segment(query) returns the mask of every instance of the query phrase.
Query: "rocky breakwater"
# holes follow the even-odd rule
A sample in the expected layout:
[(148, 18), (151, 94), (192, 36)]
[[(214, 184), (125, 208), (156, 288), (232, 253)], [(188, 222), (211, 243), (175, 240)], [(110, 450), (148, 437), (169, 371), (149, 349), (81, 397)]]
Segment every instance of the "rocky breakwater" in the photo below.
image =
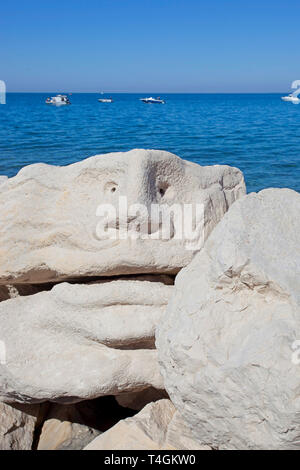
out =
[[(147, 392), (147, 401), (165, 396), (163, 381), (159, 370), (155, 345), (155, 328), (164, 315), (166, 306), (172, 293), (175, 275), (192, 260), (214, 228), (234, 201), (246, 193), (242, 174), (238, 169), (225, 166), (202, 167), (167, 152), (150, 150), (134, 150), (129, 152), (94, 156), (83, 161), (64, 167), (36, 164), (24, 168), (14, 177), (3, 181), (0, 186), (0, 292), (2, 300), (0, 304), (0, 339), (2, 347), (2, 359), (0, 365), (0, 398), (4, 402), (33, 404), (49, 401), (66, 404), (108, 395), (118, 396), (122, 405), (131, 402), (133, 408), (140, 409), (133, 401), (145, 404), (139, 393)], [(193, 229), (180, 233), (180, 214), (186, 218), (185, 207), (190, 207), (189, 219), (182, 219), (182, 229), (190, 222)], [(203, 210), (198, 218), (196, 204)]]

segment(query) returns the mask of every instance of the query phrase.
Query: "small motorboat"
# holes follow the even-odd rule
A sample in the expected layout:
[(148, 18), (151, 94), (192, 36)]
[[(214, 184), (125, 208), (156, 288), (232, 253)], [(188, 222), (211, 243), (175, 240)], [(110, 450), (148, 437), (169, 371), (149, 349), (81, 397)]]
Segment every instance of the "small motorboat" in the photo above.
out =
[(59, 95), (57, 95), (53, 97), (47, 98), (45, 102), (46, 104), (50, 104), (58, 106), (63, 105), (70, 105), (71, 103), (67, 96), (58, 94)]
[(300, 102), (300, 100), (296, 94), (292, 93), (287, 96), (284, 96), (280, 98), (284, 101), (291, 102), (295, 104), (299, 104)]
[(139, 100), (145, 103), (161, 104), (165, 104), (165, 101), (159, 97), (156, 98), (150, 97), (146, 98), (142, 98)]
[(112, 103), (113, 101), (113, 99), (111, 98), (99, 98), (98, 101), (104, 103)]

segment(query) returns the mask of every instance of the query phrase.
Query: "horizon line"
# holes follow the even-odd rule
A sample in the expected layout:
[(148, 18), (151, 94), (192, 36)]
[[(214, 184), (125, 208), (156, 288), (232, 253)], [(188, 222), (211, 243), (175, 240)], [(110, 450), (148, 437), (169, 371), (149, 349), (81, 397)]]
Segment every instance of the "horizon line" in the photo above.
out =
[[(109, 91), (105, 92), (89, 91), (67, 91), (69, 92), (64, 91), (67, 94), (106, 94), (104, 95), (113, 94), (171, 94), (209, 94), (213, 95), (218, 94), (278, 94), (287, 93), (287, 91), (273, 91), (275, 92), (260, 91), (254, 92), (256, 91), (230, 92), (191, 92), (170, 92), (166, 91), (152, 92), (147, 91), (137, 92), (123, 92), (113, 91), (115, 92)], [(6, 94), (20, 93), (24, 94), (55, 93), (63, 93), (63, 91), (48, 91), (7, 91)]]

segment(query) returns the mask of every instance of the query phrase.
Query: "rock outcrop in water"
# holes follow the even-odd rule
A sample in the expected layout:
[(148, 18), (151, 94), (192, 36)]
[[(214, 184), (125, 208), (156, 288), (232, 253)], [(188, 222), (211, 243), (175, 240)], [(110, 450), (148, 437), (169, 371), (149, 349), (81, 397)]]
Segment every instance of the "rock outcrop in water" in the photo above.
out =
[(300, 403), (299, 399), (300, 377), (299, 373), (300, 325), (300, 194), (289, 189), (270, 189), (248, 195), (235, 203), (214, 230), (201, 251), (186, 269), (181, 271), (176, 280), (175, 292), (161, 321), (158, 331), (157, 345), (165, 383), (169, 396), (188, 424), (197, 440), (216, 449), (300, 449)]

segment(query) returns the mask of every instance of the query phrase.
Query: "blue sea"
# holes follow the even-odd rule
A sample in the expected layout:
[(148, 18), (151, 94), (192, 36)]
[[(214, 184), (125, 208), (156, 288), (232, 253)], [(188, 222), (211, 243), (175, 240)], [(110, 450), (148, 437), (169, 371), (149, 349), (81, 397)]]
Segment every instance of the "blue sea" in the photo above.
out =
[(99, 94), (72, 94), (69, 98), (73, 105), (60, 107), (45, 105), (45, 99), (57, 93), (8, 93), (6, 105), (0, 105), (0, 174), (15, 175), (22, 166), (38, 162), (60, 165), (66, 165), (96, 154), (140, 148), (163, 149), (174, 153), (185, 159), (204, 165), (225, 164), (239, 167), (244, 173), (248, 191), (258, 191), (267, 187), (287, 187), (300, 191), (300, 105), (283, 102), (278, 94), (160, 94), (166, 101), (165, 105), (144, 104), (138, 99), (145, 96), (158, 96), (152, 93), (138, 94), (112, 94), (113, 103), (98, 103)]

